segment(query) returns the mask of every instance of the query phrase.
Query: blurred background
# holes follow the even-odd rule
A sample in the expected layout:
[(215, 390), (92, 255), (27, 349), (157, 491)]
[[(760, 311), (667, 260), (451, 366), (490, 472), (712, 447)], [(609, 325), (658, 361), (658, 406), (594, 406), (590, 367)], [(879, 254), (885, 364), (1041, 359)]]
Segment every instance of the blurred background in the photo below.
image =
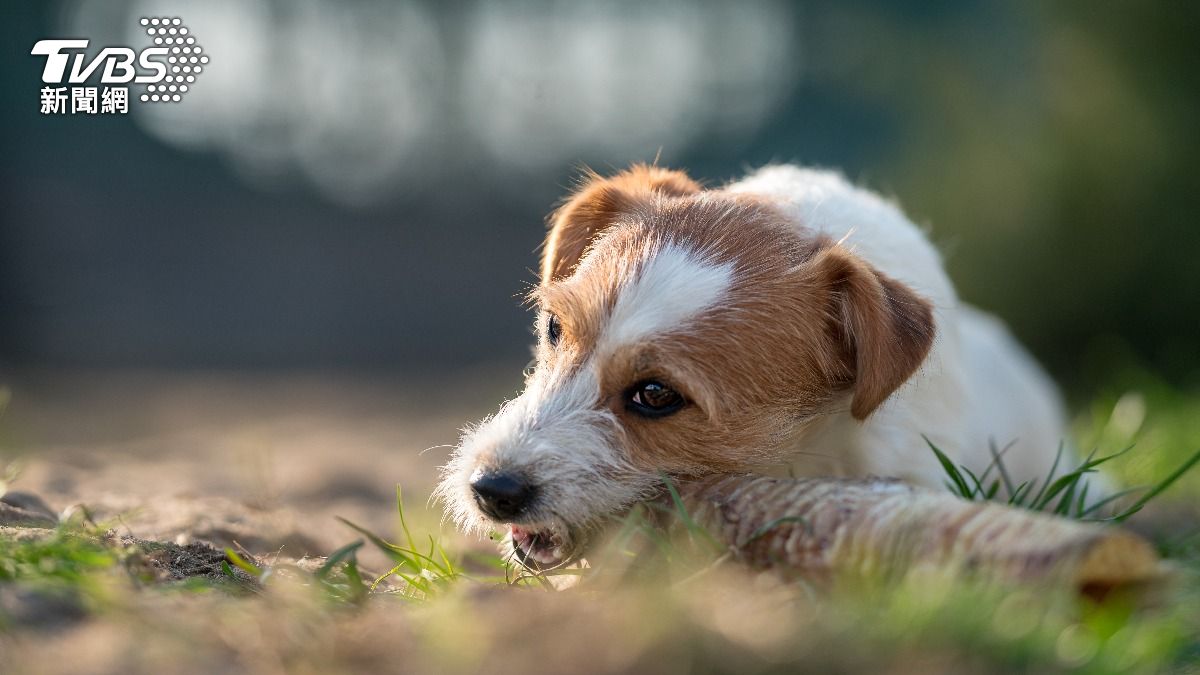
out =
[[(938, 243), (964, 299), (1000, 314), (1065, 387), (1078, 411), (1101, 399), (1106, 412), (1128, 391), (1193, 391), (1200, 383), (1200, 236), (1196, 232), (1200, 177), (1194, 166), (1200, 123), (1200, 70), (1195, 65), (1200, 6), (1194, 3), (1062, 2), (392, 2), (357, 0), (210, 0), (195, 2), (68, 1), (19, 3), (6, 8), (0, 65), (0, 382), (10, 386), (12, 423), (42, 430), (25, 438), (82, 438), (112, 424), (115, 409), (140, 413), (120, 428), (157, 427), (145, 419), (196, 420), (204, 408), (215, 426), (269, 407), (281, 415), (425, 415), (431, 410), (462, 423), (517, 389), (532, 339), (519, 296), (533, 280), (544, 217), (583, 164), (604, 171), (655, 158), (719, 185), (764, 162), (791, 161), (841, 168), (852, 179), (895, 197)], [(43, 116), (38, 109), (42, 58), (28, 55), (39, 38), (88, 37), (94, 45), (150, 46), (138, 17), (180, 15), (213, 59), (182, 104), (131, 104), (128, 116)], [(197, 389), (162, 389), (172, 375), (218, 379), (202, 407)], [(315, 393), (334, 382), (386, 382), (350, 397)], [(1153, 397), (1126, 401), (1125, 431), (1137, 430)], [(429, 442), (454, 442), (453, 422), (429, 432)], [(237, 398), (247, 381), (277, 383)], [(302, 424), (291, 437), (314, 438)]]
[[(221, 0), (173, 3), (74, 0), (19, 4), (6, 11), (0, 245), (0, 358), (15, 365), (258, 368), (324, 367), (440, 371), (485, 363), (524, 364), (531, 320), (516, 299), (531, 280), (544, 217), (582, 164), (605, 170), (655, 158), (718, 184), (768, 161), (795, 161), (833, 167), (896, 198), (939, 241), (964, 298), (1000, 313), (1059, 378), (1078, 385), (1088, 357), (1135, 356), (1180, 382), (1195, 381), (1200, 361), (1200, 238), (1195, 229), (1200, 177), (1193, 164), (1200, 126), (1200, 72), (1194, 59), (1200, 9), (1188, 3), (836, 2), (455, 3)], [(27, 53), (38, 38), (87, 36), (96, 45), (150, 46), (136, 19), (157, 14), (181, 14), (214, 59), (182, 105), (132, 105), (128, 117), (42, 116), (37, 105), (43, 59)]]

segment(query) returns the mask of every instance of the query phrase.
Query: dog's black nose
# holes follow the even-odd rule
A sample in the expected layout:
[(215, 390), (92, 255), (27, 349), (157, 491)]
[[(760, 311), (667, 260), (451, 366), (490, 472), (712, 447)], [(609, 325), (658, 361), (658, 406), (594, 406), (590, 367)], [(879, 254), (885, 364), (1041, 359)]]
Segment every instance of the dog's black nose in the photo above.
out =
[(521, 513), (533, 499), (535, 489), (523, 479), (508, 473), (495, 472), (481, 474), (472, 481), (471, 486), (476, 503), (483, 512), (492, 517), (502, 521), (511, 520)]

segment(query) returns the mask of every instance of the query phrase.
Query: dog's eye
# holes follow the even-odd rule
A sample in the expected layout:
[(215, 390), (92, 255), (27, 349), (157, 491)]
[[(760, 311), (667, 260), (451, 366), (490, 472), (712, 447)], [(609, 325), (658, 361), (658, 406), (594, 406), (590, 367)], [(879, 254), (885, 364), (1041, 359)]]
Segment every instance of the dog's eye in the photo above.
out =
[(549, 314), (547, 320), (546, 337), (550, 346), (557, 346), (561, 336), (561, 325), (558, 317), (553, 314)]
[(627, 406), (630, 410), (646, 417), (662, 417), (678, 411), (685, 403), (684, 398), (676, 391), (657, 381), (647, 381), (635, 385), (630, 391)]

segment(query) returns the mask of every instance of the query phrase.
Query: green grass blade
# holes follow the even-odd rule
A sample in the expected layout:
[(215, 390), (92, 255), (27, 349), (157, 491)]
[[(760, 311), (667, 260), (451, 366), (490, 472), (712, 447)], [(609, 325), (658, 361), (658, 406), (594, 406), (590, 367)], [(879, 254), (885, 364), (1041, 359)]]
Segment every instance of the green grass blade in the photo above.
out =
[(723, 548), (711, 534), (694, 520), (688, 512), (682, 498), (668, 475), (664, 472), (659, 473), (667, 488), (678, 515), (688, 531), (689, 535), (698, 536), (715, 550), (720, 552)]
[(397, 562), (409, 564), (414, 571), (419, 571), (422, 567), (418, 562), (413, 551), (391, 543), (366, 529), (346, 519), (339, 516), (338, 520), (365, 537), (375, 546), (391, 558)]
[(998, 492), (1001, 485), (1000, 481), (998, 480), (992, 483), (985, 496), (985, 500), (991, 501), (995, 498)]
[(1054, 476), (1061, 461), (1065, 446), (1061, 440), (1057, 449), (1055, 458), (1047, 475), (1046, 478), (1036, 496), (1033, 497), (1032, 504), (1036, 505), (1041, 502), (1045, 492), (1054, 480)]
[(1019, 485), (1009, 499), (1008, 504), (1012, 506), (1020, 507), (1024, 507), (1024, 501), (1028, 495), (1032, 491), (1032, 487), (1037, 482), (1024, 482)]
[(403, 562), (393, 567), (386, 572), (378, 576), (372, 583), (370, 587), (371, 592), (376, 590), (376, 589), (383, 581), (392, 576), (400, 573), (403, 566)]
[(444, 568), (449, 575), (457, 576), (459, 573), (457, 566), (451, 561), (444, 547), (439, 545), (438, 548), (438, 552), (444, 564)]
[(1003, 455), (1016, 444), (1015, 440), (1009, 443), (1004, 449), (998, 450), (993, 439), (989, 439), (988, 447), (993, 459), (982, 478), (986, 479), (986, 477), (993, 466), (997, 468), (1001, 480), (1006, 490), (1010, 497), (1014, 494), (1014, 489), (1012, 480), (1003, 462)]
[(408, 526), (404, 510), (402, 498), (402, 490), (400, 484), (396, 484), (396, 494), (397, 510), (401, 526), (407, 540), (409, 548), (415, 548), (415, 541)]
[[(449, 558), (444, 549), (437, 541), (432, 534), (427, 534), (430, 544), (430, 551), (429, 558), (441, 576), (452, 578), (457, 575), (457, 571), (454, 565)], [(441, 561), (434, 559), (435, 553)]]
[(935, 446), (929, 438), (922, 436), (927, 444), (934, 453), (947, 475), (953, 483), (955, 489), (962, 498), (971, 499), (971, 490), (954, 464), (940, 449)]
[(961, 470), (970, 478), (974, 485), (972, 489), (969, 499), (974, 500), (978, 497), (982, 496), (985, 492), (980, 477), (978, 477), (964, 465), (960, 465)]
[(330, 555), (325, 562), (314, 574), (317, 579), (324, 580), (338, 564), (348, 557), (353, 557), (358, 549), (362, 547), (364, 542), (361, 539), (340, 548)]
[(1131, 450), (1133, 446), (1130, 446), (1120, 451), (1097, 459), (1093, 459), (1094, 452), (1077, 468), (1061, 477), (1053, 483), (1040, 500), (1034, 500), (1032, 509), (1042, 511), (1061, 491), (1071, 488), (1072, 495), (1076, 485), (1087, 473), (1094, 473), (1096, 467), (1120, 456)]
[(1150, 501), (1166, 490), (1200, 461), (1200, 449), (1162, 481), (1135, 502), (1127, 511), (1113, 518), (1117, 522), (1122, 522), (1145, 506)]
[(364, 581), (358, 568), (357, 560), (354, 558), (352, 549), (350, 558), (347, 562), (344, 569), (347, 578), (349, 582), (350, 592), (350, 600), (354, 602), (358, 602), (365, 598), (368, 593), (368, 588)]
[(1119, 491), (1101, 499), (1089, 506), (1081, 513), (1081, 517), (1086, 517), (1107, 505), (1125, 496), (1141, 491), (1146, 490), (1148, 486), (1139, 486)]
[(1087, 501), (1087, 496), (1091, 483), (1085, 480), (1081, 491), (1080, 492), (1075, 508), (1075, 517), (1077, 518), (1081, 517), (1085, 509)]
[(1075, 480), (1071, 481), (1067, 487), (1063, 492), (1062, 496), (1053, 511), (1057, 515), (1068, 515), (1071, 506), (1074, 502), (1076, 492), (1081, 481), (1085, 480), (1083, 473), (1076, 474)]
[(245, 572), (255, 578), (259, 578), (263, 575), (264, 571), (252, 563), (246, 560), (239, 555), (231, 548), (226, 548), (224, 550), (227, 561)]

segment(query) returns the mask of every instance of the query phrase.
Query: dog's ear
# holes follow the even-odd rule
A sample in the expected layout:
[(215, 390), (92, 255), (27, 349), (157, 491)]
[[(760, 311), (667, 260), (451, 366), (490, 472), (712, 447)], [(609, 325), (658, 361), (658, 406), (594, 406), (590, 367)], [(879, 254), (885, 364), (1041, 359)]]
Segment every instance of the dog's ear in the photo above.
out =
[(548, 217), (549, 230), (543, 249), (541, 264), (541, 282), (546, 283), (569, 275), (593, 239), (621, 217), (644, 209), (656, 195), (682, 196), (698, 192), (703, 188), (683, 172), (643, 164), (639, 164), (606, 179), (591, 171), (574, 194)]
[(835, 245), (820, 250), (807, 266), (811, 274), (810, 281), (828, 292), (831, 315), (839, 341), (836, 369), (853, 377), (852, 415), (859, 420), (865, 419), (917, 370), (931, 349), (935, 334), (935, 324), (931, 304), (904, 284), (886, 276), (841, 246)]

